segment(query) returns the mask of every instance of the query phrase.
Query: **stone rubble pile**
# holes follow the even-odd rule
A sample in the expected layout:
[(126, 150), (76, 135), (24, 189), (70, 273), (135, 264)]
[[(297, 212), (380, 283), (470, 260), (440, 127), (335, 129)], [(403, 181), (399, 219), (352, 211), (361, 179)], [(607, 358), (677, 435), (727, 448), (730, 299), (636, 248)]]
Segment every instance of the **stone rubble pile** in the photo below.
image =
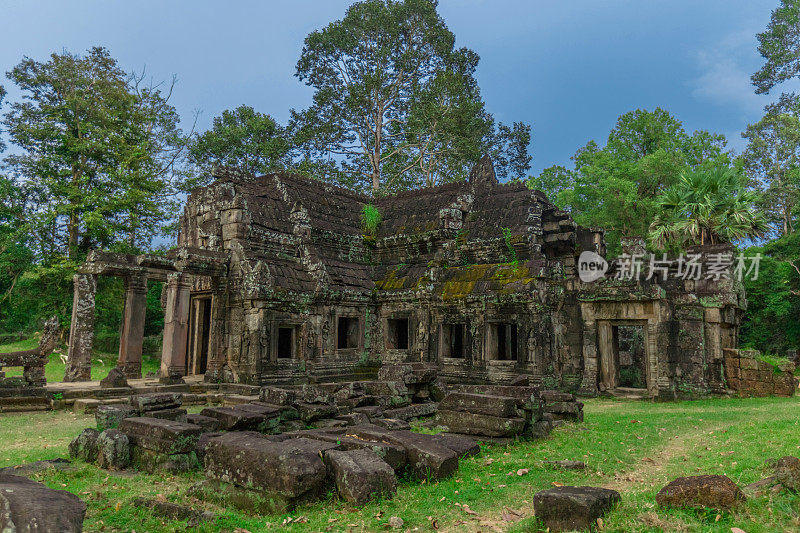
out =
[(583, 421), (583, 405), (572, 394), (555, 391), (540, 391), (537, 387), (521, 386), (477, 385), (452, 385), (449, 392), (439, 404), (437, 416), (438, 423), (448, 428), (449, 432), (488, 437), (506, 437), (525, 436), (537, 438), (548, 436), (553, 426), (566, 421)]

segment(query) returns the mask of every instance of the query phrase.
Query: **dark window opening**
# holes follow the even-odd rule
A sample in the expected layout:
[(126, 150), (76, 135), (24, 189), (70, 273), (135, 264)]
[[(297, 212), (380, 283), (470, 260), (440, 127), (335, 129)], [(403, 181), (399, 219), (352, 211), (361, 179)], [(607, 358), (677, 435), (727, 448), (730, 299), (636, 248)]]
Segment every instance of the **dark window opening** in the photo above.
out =
[(337, 349), (343, 349), (358, 348), (359, 332), (359, 320), (355, 317), (338, 317), (337, 336)]
[(643, 326), (629, 325), (614, 326), (614, 341), (618, 357), (619, 373), (618, 386), (629, 388), (646, 388), (645, 357), (645, 338)]
[(488, 347), (488, 360), (502, 360), (517, 361), (517, 345), (518, 341), (516, 324), (505, 324), (499, 323), (497, 324), (491, 324), (489, 330)]
[(277, 352), (277, 358), (286, 359), (294, 358), (294, 328), (290, 327), (278, 327)]
[(464, 348), (465, 324), (444, 324), (442, 327), (442, 356), (448, 358), (465, 358)]
[(387, 348), (392, 349), (407, 350), (409, 347), (409, 321), (406, 317), (401, 319), (387, 319)]

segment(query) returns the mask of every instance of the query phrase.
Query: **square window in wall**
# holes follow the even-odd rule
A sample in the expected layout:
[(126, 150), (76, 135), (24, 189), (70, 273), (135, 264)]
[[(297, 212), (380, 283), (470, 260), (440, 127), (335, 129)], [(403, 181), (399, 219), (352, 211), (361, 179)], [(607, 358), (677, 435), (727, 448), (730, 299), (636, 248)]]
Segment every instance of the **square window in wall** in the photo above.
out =
[(517, 324), (493, 323), (488, 326), (486, 345), (487, 354), (487, 360), (517, 360)]
[(277, 350), (277, 359), (290, 359), (295, 357), (295, 327), (278, 327)]
[(387, 322), (387, 338), (386, 336), (387, 349), (392, 349), (407, 350), (409, 347), (409, 320), (406, 318), (399, 318), (397, 319), (388, 319)]
[(441, 357), (448, 358), (465, 358), (465, 353), (464, 349), (465, 343), (465, 333), (466, 329), (465, 324), (443, 324), (441, 327), (441, 334), (440, 349)]
[(337, 349), (344, 349), (359, 348), (359, 319), (356, 317), (339, 317), (337, 323)]

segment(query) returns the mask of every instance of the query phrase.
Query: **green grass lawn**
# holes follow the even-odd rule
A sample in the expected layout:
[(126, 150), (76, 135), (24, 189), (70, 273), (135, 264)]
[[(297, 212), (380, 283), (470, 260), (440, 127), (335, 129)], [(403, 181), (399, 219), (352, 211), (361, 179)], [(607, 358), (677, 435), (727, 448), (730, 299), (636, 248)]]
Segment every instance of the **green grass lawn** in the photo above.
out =
[[(91, 376), (92, 380), (100, 380), (106, 377), (108, 373), (116, 364), (117, 354), (95, 352), (92, 357), (92, 367)], [(66, 353), (66, 347), (61, 347), (51, 354), (48, 363), (45, 367), (45, 375), (48, 383), (63, 382), (65, 367), (59, 354)], [(0, 345), (0, 353), (34, 349), (38, 344), (38, 339), (29, 339), (21, 341)], [(154, 356), (143, 355), (142, 362), (142, 370), (143, 376), (150, 372), (157, 372), (160, 365), (160, 360)], [(9, 367), (4, 369), (7, 377), (22, 376), (22, 367)]]
[[(87, 531), (184, 531), (184, 523), (164, 521), (128, 504), (134, 496), (158, 497), (213, 510), (221, 519), (199, 531), (232, 531), (241, 528), (254, 533), (277, 528), (298, 531), (382, 531), (391, 516), (402, 517), (408, 530), (433, 531), (434, 525), (442, 531), (537, 531), (531, 503), (534, 493), (558, 484), (603, 486), (620, 490), (623, 502), (604, 520), (604, 531), (707, 531), (730, 532), (733, 526), (748, 532), (800, 531), (800, 495), (781, 493), (749, 501), (730, 513), (663, 510), (656, 507), (654, 496), (662, 486), (679, 475), (726, 474), (742, 487), (767, 475), (765, 463), (768, 458), (800, 454), (800, 398), (770, 399), (725, 399), (671, 403), (627, 402), (607, 400), (586, 401), (586, 422), (559, 428), (546, 440), (485, 447), (480, 456), (464, 460), (455, 477), (436, 483), (402, 482), (395, 497), (356, 509), (332, 496), (323, 501), (297, 509), (291, 516), (300, 521), (281, 527), (287, 516), (251, 516), (194, 500), (186, 494), (189, 487), (203, 477), (198, 473), (176, 476), (114, 473), (83, 464), (76, 472), (50, 472), (37, 475), (51, 488), (66, 489), (82, 497), (89, 506), (86, 523)], [(0, 467), (29, 461), (66, 456), (67, 443), (84, 427), (94, 425), (94, 418), (62, 412), (0, 416)], [(582, 472), (556, 470), (543, 464), (543, 460), (582, 459), (590, 468)]]

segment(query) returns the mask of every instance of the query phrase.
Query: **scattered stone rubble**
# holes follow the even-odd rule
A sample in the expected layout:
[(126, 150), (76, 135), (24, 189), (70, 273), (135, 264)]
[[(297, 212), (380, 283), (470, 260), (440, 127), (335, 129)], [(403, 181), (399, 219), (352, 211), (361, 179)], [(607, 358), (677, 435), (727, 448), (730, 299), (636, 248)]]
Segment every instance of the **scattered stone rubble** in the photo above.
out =
[(582, 530), (590, 528), (597, 524), (597, 520), (610, 511), (621, 499), (620, 494), (614, 490), (597, 487), (581, 487), (563, 486), (538, 492), (534, 495), (533, 502), (535, 515), (551, 532)]

